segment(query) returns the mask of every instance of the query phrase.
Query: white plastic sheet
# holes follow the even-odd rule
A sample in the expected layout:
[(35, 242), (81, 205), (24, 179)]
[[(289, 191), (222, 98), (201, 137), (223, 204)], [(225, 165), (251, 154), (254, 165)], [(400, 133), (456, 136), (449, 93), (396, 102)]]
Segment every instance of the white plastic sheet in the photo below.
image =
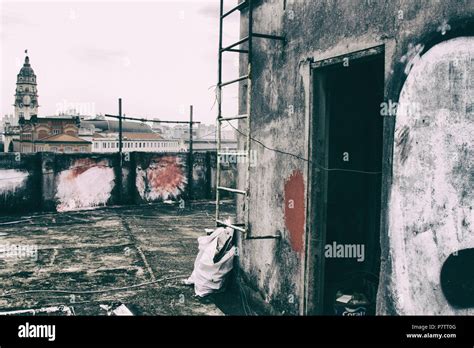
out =
[(194, 284), (195, 294), (201, 297), (203, 297), (221, 289), (224, 284), (226, 275), (233, 269), (233, 261), (235, 254), (235, 247), (231, 247), (231, 241), (234, 233), (233, 229), (219, 227), (211, 235), (198, 237), (199, 251), (194, 264), (194, 269), (191, 276), (184, 282), (189, 285)]

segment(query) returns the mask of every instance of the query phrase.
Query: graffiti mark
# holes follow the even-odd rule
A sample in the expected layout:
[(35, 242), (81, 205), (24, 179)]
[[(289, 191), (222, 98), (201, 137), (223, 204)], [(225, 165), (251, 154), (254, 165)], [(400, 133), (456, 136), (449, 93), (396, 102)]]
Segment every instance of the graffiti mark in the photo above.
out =
[(294, 171), (287, 181), (286, 180), (284, 188), (285, 196), (285, 224), (289, 232), (290, 242), (293, 250), (299, 253), (303, 251), (304, 242), (303, 239), (304, 235), (305, 215), (304, 188), (303, 174), (299, 171)]
[(424, 45), (420, 44), (414, 45), (411, 43), (409, 43), (407, 53), (401, 57), (400, 62), (406, 64), (405, 67), (404, 72), (407, 76), (409, 74), (413, 66), (419, 61), (424, 48)]
[(95, 207), (105, 205), (110, 198), (114, 183), (115, 178), (113, 169), (107, 166), (106, 161), (101, 161), (97, 162), (91, 159), (77, 159), (70, 169), (64, 171), (59, 175), (56, 196), (58, 202), (57, 207), (57, 211), (69, 211)]
[(180, 158), (175, 156), (166, 156), (159, 158), (154, 158), (148, 168), (144, 169), (138, 166), (137, 169), (136, 185), (141, 198), (147, 201), (164, 200), (178, 197), (185, 189), (187, 181)]
[(404, 164), (412, 147), (412, 140), (410, 136), (410, 131), (408, 126), (404, 126), (399, 132), (397, 137), (396, 144), (399, 149), (400, 159), (401, 164)]
[(451, 30), (451, 26), (448, 23), (446, 19), (444, 19), (441, 24), (437, 27), (437, 32), (439, 32), (442, 34), (440, 35), (444, 35), (448, 32), (447, 31)]
[(96, 162), (95, 160), (88, 158), (82, 158), (84, 159), (79, 159), (75, 161), (73, 166), (69, 172), (72, 177), (76, 177), (85, 172), (93, 167), (107, 167), (107, 165), (104, 161)]

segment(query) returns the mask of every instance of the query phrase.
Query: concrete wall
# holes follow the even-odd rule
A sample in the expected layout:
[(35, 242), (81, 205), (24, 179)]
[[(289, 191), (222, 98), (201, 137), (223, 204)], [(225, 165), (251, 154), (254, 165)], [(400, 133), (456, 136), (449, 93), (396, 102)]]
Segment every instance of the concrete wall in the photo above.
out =
[[(474, 159), (473, 137), (474, 133), (474, 112), (473, 108), (474, 84), (474, 67), (471, 62), (474, 57), (474, 37), (460, 37), (437, 44), (423, 55), (410, 72), (401, 92), (395, 130), (395, 144), (393, 164), (393, 178), (389, 208), (389, 245), (392, 258), (392, 289), (398, 314), (456, 314), (461, 315), (474, 314), (474, 308), (467, 309), (455, 308), (449, 305), (441, 289), (440, 278), (442, 266), (450, 254), (474, 247), (473, 213)], [(472, 269), (467, 271), (474, 278)], [(474, 265), (474, 258), (469, 262)]]
[(42, 180), (42, 206), (47, 210), (68, 211), (108, 205), (118, 204), (118, 187), (116, 187), (116, 172), (119, 164), (117, 156), (93, 156), (85, 154), (75, 155), (60, 155), (49, 153), (45, 153), (36, 155), (41, 158)]
[[(157, 202), (165, 200), (175, 200), (180, 197), (189, 198), (188, 171), (188, 155), (184, 153), (125, 153), (121, 173), (118, 154), (58, 154), (48, 153), (26, 154), (9, 153), (0, 155), (0, 215), (46, 210), (67, 211), (122, 204), (137, 204)], [(213, 186), (215, 182), (211, 177), (215, 172), (215, 153), (195, 153), (193, 163), (193, 199), (213, 199)], [(234, 181), (235, 169), (231, 168), (223, 173), (224, 180)]]
[(5, 214), (31, 211), (39, 209), (40, 204), (41, 190), (40, 169), (37, 157), (33, 155), (23, 155), (12, 153), (0, 153), (0, 214)]
[[(254, 12), (254, 32), (287, 36), (286, 44), (271, 40), (253, 39), (254, 53), (252, 69), (252, 136), (269, 147), (288, 152), (306, 159), (310, 158), (312, 110), (311, 62), (330, 58), (377, 46), (384, 45), (385, 65), (385, 100), (398, 102), (400, 92), (411, 69), (430, 48), (438, 43), (471, 32), (474, 13), (473, 3), (469, 1), (417, 1), (399, 0), (373, 1), (369, 0), (331, 1), (268, 0), (259, 2)], [(253, 142), (253, 149), (257, 151), (258, 165), (251, 169), (250, 206), (250, 229), (253, 236), (282, 233), (282, 240), (240, 240), (240, 267), (248, 286), (256, 291), (280, 313), (293, 314), (311, 313), (315, 288), (313, 283), (314, 253), (311, 248), (319, 234), (310, 230), (308, 213), (308, 193), (318, 187), (309, 187), (308, 162), (295, 157), (268, 150)], [(389, 204), (392, 185), (392, 164), (398, 160), (393, 158), (395, 117), (385, 117), (384, 122), (381, 229), (381, 268), (377, 307), (378, 314), (413, 313), (452, 313), (438, 295), (427, 294), (429, 285), (436, 284), (435, 278), (397, 291), (391, 268), (400, 266), (391, 260), (417, 262), (418, 271), (411, 272), (407, 279), (412, 280), (430, 266), (433, 259), (440, 262), (452, 248), (447, 248), (436, 257), (415, 257), (417, 250), (413, 244), (398, 246), (399, 240), (390, 238), (395, 234), (389, 227), (389, 217), (400, 215), (400, 209), (413, 209), (409, 202), (429, 211), (428, 216), (435, 216), (440, 207), (425, 206), (425, 202), (408, 199), (406, 190), (398, 207)], [(453, 197), (457, 197), (466, 183), (464, 176), (470, 177), (468, 164), (458, 159), (455, 168), (443, 168), (422, 163), (426, 180), (433, 181), (444, 172), (448, 180), (457, 180)], [(452, 134), (440, 129), (423, 135), (426, 144), (412, 142), (411, 148), (419, 147), (414, 162), (440, 135)], [(462, 221), (460, 209), (455, 208), (458, 201), (454, 199), (449, 213), (445, 213), (436, 221), (445, 223), (456, 216), (451, 225)], [(467, 150), (459, 144), (442, 148), (442, 153), (450, 153), (462, 159)], [(397, 304), (397, 295), (413, 300), (424, 293), (419, 305), (403, 307)], [(461, 224), (457, 229), (446, 228), (444, 234), (451, 235), (460, 232), (471, 235), (472, 229)], [(472, 114), (468, 117), (457, 116), (459, 127), (472, 127)], [(244, 113), (246, 105), (246, 85), (241, 83), (240, 111)], [(246, 166), (239, 166), (238, 187), (244, 187)], [(433, 100), (444, 95), (445, 102), (456, 93), (452, 90), (430, 95)], [(247, 35), (247, 12), (243, 11), (241, 20), (242, 36)], [(422, 83), (418, 88), (429, 95), (436, 86)], [(405, 168), (399, 173), (396, 165), (394, 175), (414, 175), (414, 171)], [(241, 57), (241, 76), (246, 73), (246, 57)], [(400, 228), (411, 228), (403, 215)], [(456, 76), (446, 73), (445, 78), (449, 81), (456, 81)], [(426, 305), (434, 296), (439, 299), (435, 304)], [(242, 219), (243, 203), (240, 199), (238, 206)], [(433, 77), (429, 75), (418, 77), (430, 82)], [(239, 149), (244, 147), (244, 138), (239, 138)], [(432, 251), (443, 241), (431, 243)], [(455, 117), (443, 116), (447, 124)], [(245, 132), (245, 122), (241, 122), (240, 129)], [(406, 278), (405, 271), (394, 271)], [(289, 209), (290, 200), (295, 204)]]

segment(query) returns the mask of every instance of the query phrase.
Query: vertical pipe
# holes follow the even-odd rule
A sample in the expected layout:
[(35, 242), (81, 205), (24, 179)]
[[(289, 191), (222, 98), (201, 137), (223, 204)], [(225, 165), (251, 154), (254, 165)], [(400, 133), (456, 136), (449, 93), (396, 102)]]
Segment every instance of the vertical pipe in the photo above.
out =
[(119, 98), (119, 137), (119, 147), (120, 161), (120, 165), (122, 165), (122, 100), (123, 99)]
[(245, 236), (248, 237), (250, 228), (249, 224), (250, 220), (250, 211), (249, 207), (250, 203), (250, 175), (251, 165), (250, 161), (251, 157), (251, 111), (252, 67), (252, 53), (253, 44), (252, 46), (253, 24), (253, 7), (252, 0), (247, 0), (249, 1), (248, 10), (248, 35), (249, 39), (248, 46), (248, 73), (247, 96), (246, 100), (247, 104), (247, 136), (246, 140), (247, 154), (247, 163), (246, 184), (245, 207), (245, 226), (246, 231)]
[(118, 99), (119, 107), (119, 165), (118, 176), (117, 174), (119, 189), (118, 188), (119, 198), (119, 203), (123, 205), (123, 192), (122, 194), (123, 189), (122, 180), (123, 170), (123, 166), (122, 145), (122, 99), (120, 98)]
[(190, 112), (189, 133), (189, 139), (188, 170), (188, 187), (189, 199), (193, 199), (193, 133), (192, 135), (193, 127), (193, 105), (190, 105)]
[(221, 87), (222, 79), (222, 45), (223, 23), (223, 0), (220, 0), (219, 30), (218, 59), (218, 73), (217, 94), (218, 112), (216, 125), (217, 129), (217, 141), (216, 158), (217, 162), (216, 166), (216, 221), (219, 220), (220, 210), (220, 194), (218, 189), (217, 189), (220, 185), (220, 160), (219, 155), (221, 147), (221, 128), (222, 106), (221, 100), (222, 96), (222, 85)]

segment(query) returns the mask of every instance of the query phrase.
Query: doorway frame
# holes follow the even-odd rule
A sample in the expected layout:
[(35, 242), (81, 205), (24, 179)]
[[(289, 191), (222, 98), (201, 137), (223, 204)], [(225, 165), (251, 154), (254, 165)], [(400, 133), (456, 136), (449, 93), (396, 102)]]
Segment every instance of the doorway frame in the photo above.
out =
[[(349, 66), (355, 60), (357, 64), (365, 62), (378, 57), (383, 60), (384, 70), (386, 65), (385, 44), (380, 45), (329, 58), (310, 62), (310, 78), (309, 143), (308, 153), (311, 161), (307, 169), (308, 186), (307, 195), (307, 210), (305, 263), (304, 267), (305, 279), (304, 314), (309, 315), (322, 315), (324, 307), (324, 273), (325, 269), (324, 250), (326, 235), (327, 177), (327, 173), (318, 169), (319, 165), (327, 168), (329, 141), (328, 137), (329, 123), (328, 117), (329, 113), (326, 109), (326, 105), (315, 102), (318, 94), (324, 95), (325, 74), (322, 70), (327, 67), (349, 63)], [(379, 221), (379, 234), (382, 233), (382, 227)], [(320, 87), (316, 89), (315, 83), (321, 83)], [(384, 143), (384, 132), (382, 131), (382, 143)], [(381, 72), (385, 80), (385, 70)], [(383, 163), (383, 153), (381, 159)]]

